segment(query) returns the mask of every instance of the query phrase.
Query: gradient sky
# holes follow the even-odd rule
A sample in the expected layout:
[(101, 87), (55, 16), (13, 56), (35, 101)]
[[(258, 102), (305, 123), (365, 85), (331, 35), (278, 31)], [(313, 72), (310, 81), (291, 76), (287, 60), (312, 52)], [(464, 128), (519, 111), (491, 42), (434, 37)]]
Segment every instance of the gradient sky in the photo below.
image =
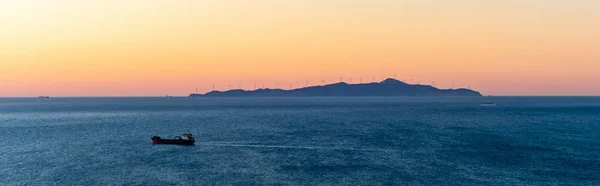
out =
[(210, 90), (213, 83), (220, 90), (241, 85), (246, 89), (265, 86), (303, 86), (308, 79), (314, 85), (324, 79), (329, 83), (351, 78), (356, 84), (362, 76), (365, 81), (397, 75), (398, 79), (429, 84), (434, 80), (440, 88), (469, 87), (488, 95), (600, 95), (600, 0), (498, 0), (492, 1), (470, 0), (286, 0), (143, 0), (51, 0), (0, 0), (0, 96), (147, 96), (186, 95), (198, 88), (203, 92)]

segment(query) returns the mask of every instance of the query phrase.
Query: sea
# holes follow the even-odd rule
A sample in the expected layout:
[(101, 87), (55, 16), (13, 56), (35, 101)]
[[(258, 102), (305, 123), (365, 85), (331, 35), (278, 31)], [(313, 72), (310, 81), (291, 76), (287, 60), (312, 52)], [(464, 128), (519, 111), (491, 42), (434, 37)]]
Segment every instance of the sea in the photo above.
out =
[[(281, 98), (193, 98), (183, 97), (53, 98), (48, 99), (30, 98), (0, 98), (0, 185), (236, 185), (600, 185), (600, 97), (323, 97)], [(183, 133), (192, 133), (197, 140), (195, 146), (151, 145), (151, 137), (173, 138)], [(489, 101), (497, 102), (495, 107), (479, 106)]]

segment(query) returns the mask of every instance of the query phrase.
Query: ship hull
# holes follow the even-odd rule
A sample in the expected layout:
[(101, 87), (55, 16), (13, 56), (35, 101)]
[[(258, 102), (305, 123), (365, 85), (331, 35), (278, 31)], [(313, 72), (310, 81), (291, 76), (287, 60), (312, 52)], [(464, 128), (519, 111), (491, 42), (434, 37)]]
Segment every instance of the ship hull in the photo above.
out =
[(193, 145), (195, 142), (195, 140), (191, 140), (175, 139), (167, 139), (153, 138), (152, 140), (152, 144), (163, 144), (180, 145)]

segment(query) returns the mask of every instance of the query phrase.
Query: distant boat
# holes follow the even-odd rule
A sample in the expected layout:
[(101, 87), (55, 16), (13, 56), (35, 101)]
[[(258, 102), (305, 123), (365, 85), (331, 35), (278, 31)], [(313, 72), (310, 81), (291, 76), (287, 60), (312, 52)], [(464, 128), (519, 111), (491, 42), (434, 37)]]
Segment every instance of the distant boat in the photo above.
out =
[(47, 96), (39, 96), (38, 98), (43, 99), (47, 99), (51, 97)]
[(483, 104), (480, 104), (480, 106), (485, 107), (494, 107), (498, 105), (495, 103), (496, 102), (490, 101)]
[(173, 139), (162, 139), (161, 137), (157, 136), (152, 136), (152, 144), (164, 144), (183, 145), (192, 145), (196, 142), (195, 141), (192, 134), (188, 133), (186, 133), (181, 136), (177, 136)]

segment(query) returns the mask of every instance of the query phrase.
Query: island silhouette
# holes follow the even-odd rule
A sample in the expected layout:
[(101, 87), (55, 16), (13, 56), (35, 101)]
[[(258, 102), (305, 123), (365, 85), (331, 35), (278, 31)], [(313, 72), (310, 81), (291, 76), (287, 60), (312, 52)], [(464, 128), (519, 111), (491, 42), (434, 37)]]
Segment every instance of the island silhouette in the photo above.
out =
[(248, 90), (236, 89), (225, 91), (212, 91), (205, 94), (192, 93), (188, 97), (344, 97), (377, 96), (381, 97), (386, 96), (429, 96), (427, 97), (433, 96), (437, 97), (444, 96), (482, 96), (482, 94), (474, 90), (462, 88), (458, 89), (439, 89), (430, 85), (410, 84), (394, 79), (390, 78), (378, 83), (350, 84), (343, 82), (319, 86), (313, 86), (289, 90), (279, 89), (266, 89)]

